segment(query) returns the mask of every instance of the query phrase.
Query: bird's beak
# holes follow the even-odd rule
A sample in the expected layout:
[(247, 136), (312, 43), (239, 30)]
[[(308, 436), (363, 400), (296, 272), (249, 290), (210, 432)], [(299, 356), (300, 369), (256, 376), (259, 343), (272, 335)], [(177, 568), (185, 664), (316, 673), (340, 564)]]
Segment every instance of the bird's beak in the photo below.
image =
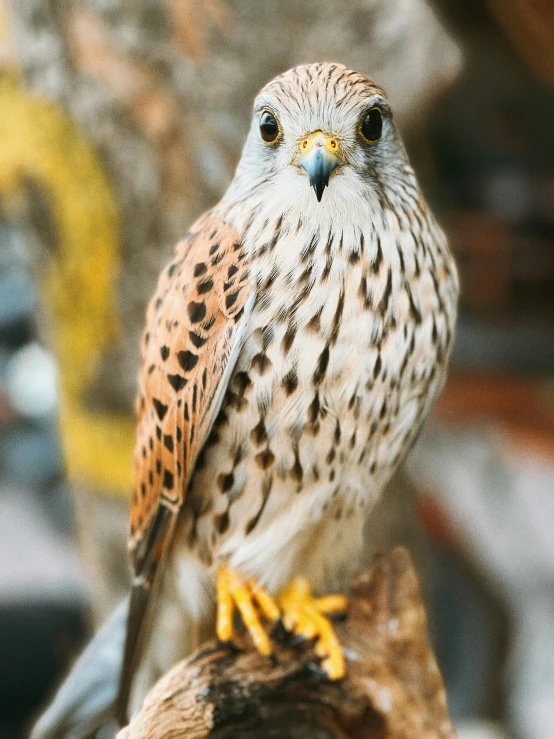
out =
[(314, 188), (318, 202), (320, 202), (325, 188), (328, 184), (330, 175), (336, 167), (345, 163), (339, 152), (339, 143), (336, 137), (324, 133), (319, 130), (304, 137), (300, 144), (300, 154), (295, 163), (304, 169), (308, 175), (310, 186)]

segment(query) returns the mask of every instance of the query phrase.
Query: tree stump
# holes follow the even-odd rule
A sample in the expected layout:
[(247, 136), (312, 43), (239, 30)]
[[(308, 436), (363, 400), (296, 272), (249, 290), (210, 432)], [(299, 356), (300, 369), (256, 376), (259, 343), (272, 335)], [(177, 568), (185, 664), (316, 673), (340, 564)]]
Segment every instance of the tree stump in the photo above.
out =
[(292, 647), (277, 643), (274, 663), (255, 652), (246, 636), (238, 636), (235, 650), (212, 642), (168, 672), (149, 693), (139, 714), (118, 735), (118, 739), (218, 738), (245, 737), (260, 739), (267, 737), (329, 739), (348, 738), (403, 739), (445, 739), (456, 735), (449, 718), (443, 681), (428, 637), (426, 616), (417, 577), (407, 550), (399, 546), (387, 556), (377, 555), (371, 568), (354, 580), (347, 619), (336, 626), (347, 660), (347, 676), (339, 682), (330, 682), (318, 672), (312, 644), (306, 643)]

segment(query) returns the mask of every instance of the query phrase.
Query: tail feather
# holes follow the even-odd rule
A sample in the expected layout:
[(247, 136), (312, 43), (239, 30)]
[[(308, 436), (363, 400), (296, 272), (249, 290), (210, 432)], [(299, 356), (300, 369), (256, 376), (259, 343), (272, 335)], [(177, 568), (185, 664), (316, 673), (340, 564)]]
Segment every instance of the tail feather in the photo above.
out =
[(144, 639), (143, 625), (146, 615), (150, 591), (150, 587), (145, 587), (139, 584), (132, 587), (129, 603), (129, 617), (127, 623), (127, 631), (125, 640), (116, 707), (116, 717), (120, 725), (125, 725), (128, 720), (128, 705), (135, 673), (135, 669), (140, 656), (140, 638)]
[(56, 694), (51, 704), (37, 722), (30, 735), (30, 739), (86, 739), (115, 718), (117, 697), (121, 673), (125, 637), (129, 608), (128, 597), (117, 608), (98, 632), (75, 664), (71, 672)]

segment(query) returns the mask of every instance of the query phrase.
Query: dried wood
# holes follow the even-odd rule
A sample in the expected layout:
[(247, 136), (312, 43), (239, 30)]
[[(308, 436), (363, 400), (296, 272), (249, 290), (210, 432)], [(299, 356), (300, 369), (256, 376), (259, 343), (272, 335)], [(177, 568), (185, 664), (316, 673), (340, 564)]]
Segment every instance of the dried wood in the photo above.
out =
[(235, 650), (212, 642), (168, 672), (149, 693), (139, 714), (118, 734), (118, 739), (186, 737), (190, 739), (243, 737), (256, 738), (268, 737), (329, 739), (366, 737), (380, 739), (445, 739), (456, 736), (448, 715), (444, 685), (428, 636), (426, 616), (417, 576), (407, 550), (399, 546), (389, 554), (376, 557), (371, 568), (354, 580), (347, 618), (336, 627), (348, 661), (346, 679), (332, 684), (318, 672), (312, 644), (295, 645), (277, 644), (274, 664), (254, 651), (245, 635), (238, 636)]

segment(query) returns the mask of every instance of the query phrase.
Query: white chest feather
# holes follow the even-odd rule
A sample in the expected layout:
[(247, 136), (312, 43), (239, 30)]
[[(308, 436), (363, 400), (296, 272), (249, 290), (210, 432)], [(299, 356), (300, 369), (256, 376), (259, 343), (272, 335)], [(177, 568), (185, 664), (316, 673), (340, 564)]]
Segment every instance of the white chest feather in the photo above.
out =
[[(442, 382), (454, 315), (455, 289), (439, 283), (434, 275), (441, 250), (409, 233), (369, 222), (363, 230), (346, 224), (342, 230), (330, 224), (311, 231), (298, 222), (267, 223), (267, 236), (258, 230), (253, 255), (257, 271), (257, 299), (226, 400), (202, 462), (193, 479), (189, 495), (194, 523), (193, 543), (207, 562), (229, 561), (278, 589), (302, 561), (322, 562), (316, 542), (328, 546), (354, 546), (367, 513), (413, 441)], [(447, 297), (453, 305), (444, 310)]]

